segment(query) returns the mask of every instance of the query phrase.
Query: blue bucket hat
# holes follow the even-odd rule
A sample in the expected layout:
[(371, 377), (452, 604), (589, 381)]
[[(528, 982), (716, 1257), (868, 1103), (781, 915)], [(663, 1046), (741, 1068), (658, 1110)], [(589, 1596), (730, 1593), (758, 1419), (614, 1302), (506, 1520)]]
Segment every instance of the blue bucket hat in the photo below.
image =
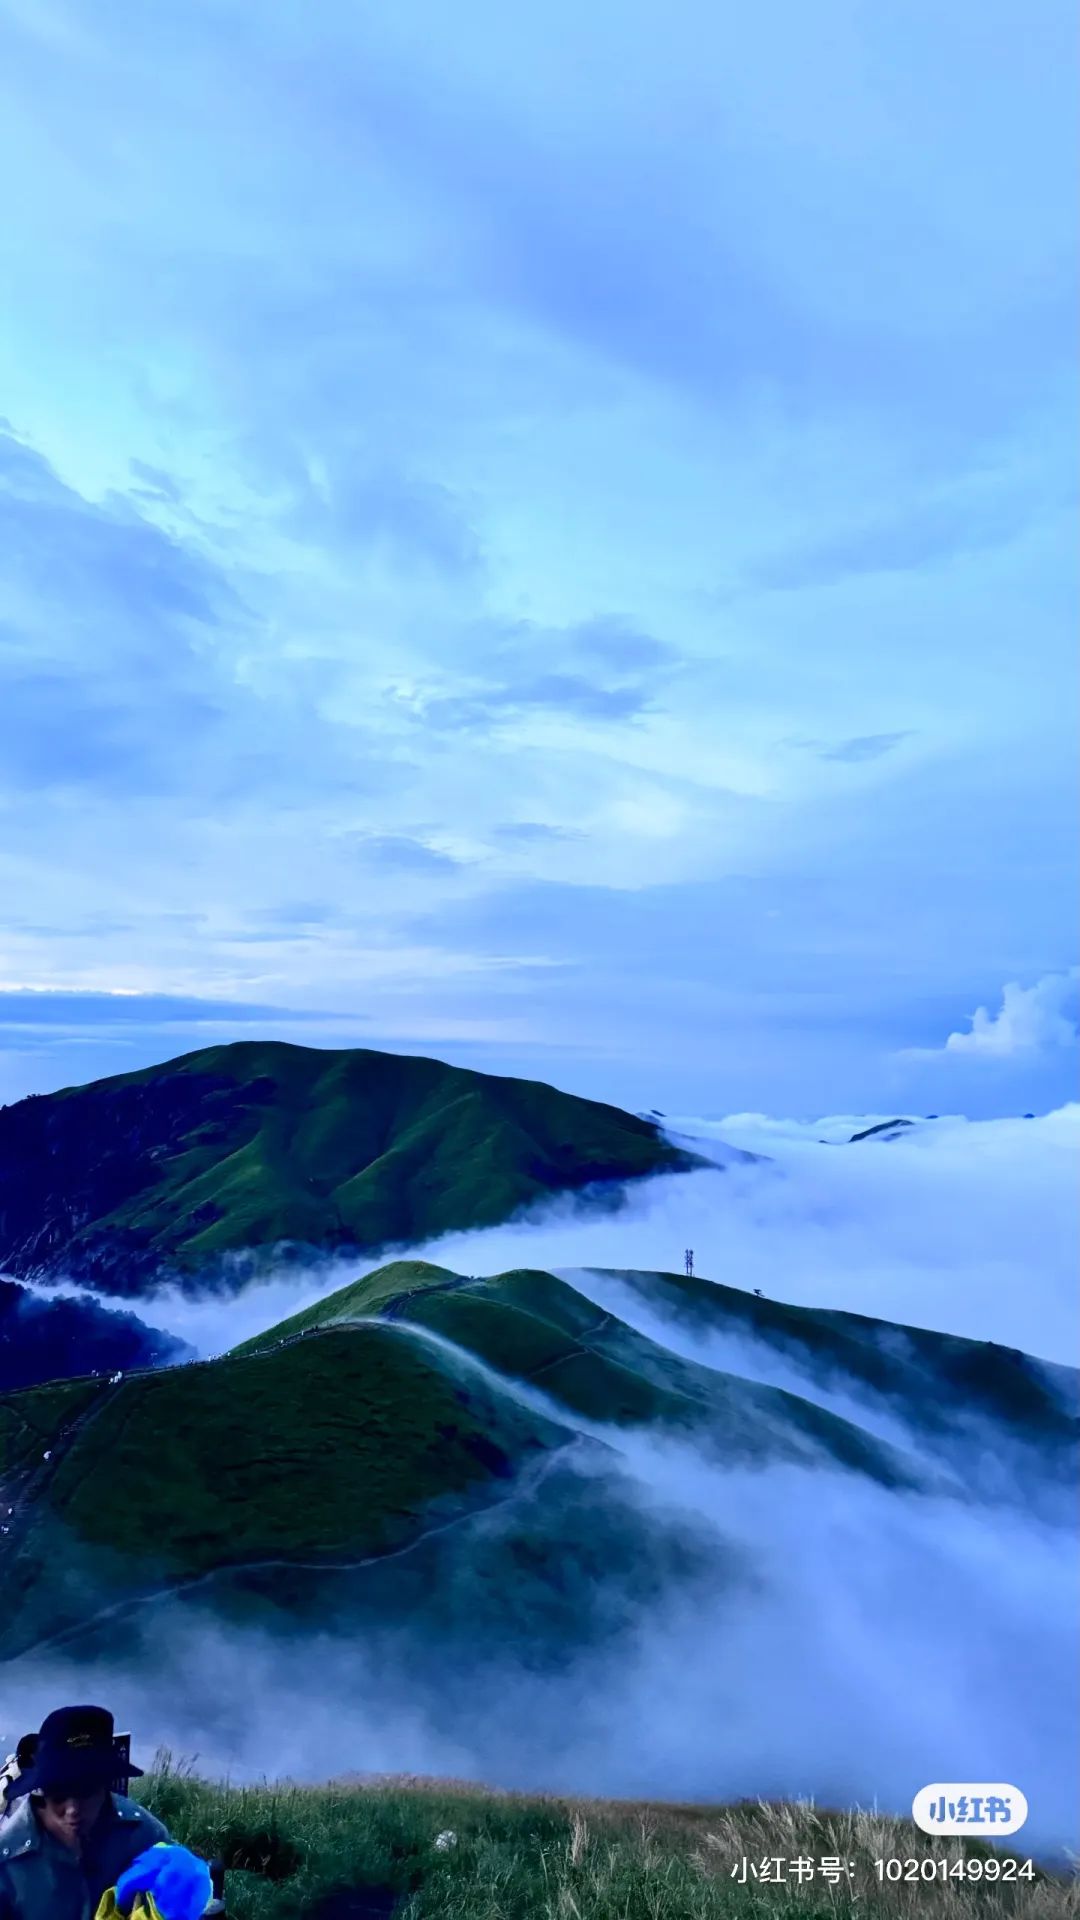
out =
[(75, 1706), (59, 1708), (49, 1715), (41, 1726), (32, 1763), (14, 1782), (8, 1795), (9, 1802), (32, 1792), (41, 1792), (51, 1797), (81, 1797), (109, 1787), (122, 1771), (128, 1777), (142, 1777), (143, 1770), (120, 1757), (116, 1752), (113, 1715), (97, 1706)]

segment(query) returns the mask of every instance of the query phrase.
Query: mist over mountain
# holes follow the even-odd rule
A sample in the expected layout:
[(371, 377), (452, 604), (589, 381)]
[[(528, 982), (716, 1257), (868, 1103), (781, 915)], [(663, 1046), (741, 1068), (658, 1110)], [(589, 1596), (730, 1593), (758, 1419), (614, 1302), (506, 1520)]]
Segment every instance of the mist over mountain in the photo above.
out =
[(992, 1347), (826, 1310), (800, 1309), (686, 1274), (589, 1269), (570, 1277), (529, 1267), (484, 1277), (404, 1260), (373, 1271), (214, 1362), (0, 1398), (4, 1485), (16, 1495), (5, 1565), (4, 1700), (28, 1705), (35, 1689), (80, 1683), (153, 1717), (156, 1736), (242, 1777), (271, 1769), (315, 1778), (335, 1769), (456, 1772), (509, 1785), (697, 1798), (775, 1794), (904, 1807), (925, 1776), (1022, 1778), (1039, 1844), (1053, 1854), (1071, 1839), (1075, 1543), (1076, 1377)]

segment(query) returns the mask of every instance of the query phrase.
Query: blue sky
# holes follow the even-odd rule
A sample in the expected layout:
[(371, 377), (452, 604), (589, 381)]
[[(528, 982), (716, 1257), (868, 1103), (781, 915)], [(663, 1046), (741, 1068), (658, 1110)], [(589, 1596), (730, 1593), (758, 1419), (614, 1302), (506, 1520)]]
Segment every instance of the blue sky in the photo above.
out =
[(428, 1052), (641, 1106), (700, 1111), (1021, 1110), (1055, 1105), (1076, 1090), (1075, 118), (1072, 7), (1064, 1), (817, 0), (718, 9), (698, 0), (364, 5), (0, 1), (0, 140), (7, 195), (0, 378), (0, 1100), (253, 1033)]

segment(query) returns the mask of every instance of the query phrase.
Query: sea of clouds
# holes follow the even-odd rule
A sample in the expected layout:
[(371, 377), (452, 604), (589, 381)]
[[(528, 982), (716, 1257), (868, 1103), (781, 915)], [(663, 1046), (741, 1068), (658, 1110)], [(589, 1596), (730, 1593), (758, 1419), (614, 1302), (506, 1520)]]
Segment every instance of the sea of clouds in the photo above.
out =
[(163, 1744), (214, 1777), (320, 1779), (356, 1772), (449, 1775), (511, 1788), (701, 1801), (774, 1796), (908, 1813), (916, 1790), (934, 1780), (1005, 1780), (1022, 1788), (1032, 1808), (1023, 1846), (1054, 1859), (1077, 1844), (1077, 1547), (1074, 1533), (1017, 1512), (891, 1492), (855, 1475), (788, 1465), (726, 1471), (684, 1443), (607, 1430), (619, 1457), (621, 1495), (630, 1484), (646, 1515), (692, 1523), (704, 1537), (739, 1545), (754, 1574), (740, 1590), (699, 1578), (638, 1612), (629, 1635), (551, 1675), (509, 1657), (464, 1671), (460, 1646), (440, 1655), (404, 1621), (352, 1641), (307, 1633), (283, 1648), (280, 1638), (226, 1626), (209, 1609), (160, 1612), (157, 1636), (144, 1620), (137, 1659), (129, 1623), (114, 1621), (109, 1651), (93, 1660), (43, 1649), (4, 1668), (0, 1730), (11, 1740), (65, 1697), (102, 1697), (146, 1746)]
[[(12, 1738), (66, 1695), (106, 1696), (123, 1721), (215, 1773), (321, 1778), (352, 1771), (452, 1775), (516, 1787), (701, 1800), (775, 1794), (908, 1812), (916, 1790), (932, 1780), (1008, 1780), (1024, 1790), (1032, 1809), (1023, 1844), (1050, 1857), (1077, 1845), (1080, 1555), (1073, 1511), (1018, 1498), (1004, 1503), (895, 1492), (829, 1466), (727, 1470), (683, 1440), (602, 1428), (625, 1486), (650, 1516), (672, 1516), (745, 1553), (756, 1577), (739, 1592), (698, 1579), (639, 1612), (628, 1638), (557, 1675), (536, 1673), (525, 1660), (432, 1681), (431, 1648), (412, 1647), (408, 1622), (356, 1643), (309, 1635), (283, 1661), (280, 1643), (194, 1610), (163, 1625), (152, 1672), (125, 1663), (122, 1621), (109, 1657), (90, 1663), (44, 1648), (4, 1668), (0, 1730)], [(612, 1268), (679, 1270), (689, 1245), (699, 1274), (800, 1304), (840, 1308), (1012, 1345), (1061, 1364), (1077, 1359), (1075, 1263), (1080, 1106), (1028, 1120), (923, 1122), (898, 1138), (846, 1144), (865, 1116), (801, 1124), (745, 1115), (710, 1121), (666, 1119), (672, 1136), (715, 1158), (717, 1166), (634, 1185), (622, 1210), (591, 1213), (572, 1200), (555, 1201), (533, 1221), (445, 1238), (410, 1252), (475, 1275), (523, 1265), (552, 1268), (652, 1337), (705, 1363), (802, 1392), (918, 1454), (922, 1442), (895, 1406), (874, 1408), (836, 1382), (812, 1382), (772, 1348), (724, 1334), (702, 1345), (625, 1287)], [(284, 1272), (229, 1301), (160, 1297), (139, 1312), (213, 1355), (378, 1263), (351, 1261), (309, 1273)], [(974, 1427), (964, 1440), (974, 1463), (995, 1437)], [(533, 1388), (520, 1397), (562, 1418)], [(742, 1161), (731, 1146), (767, 1157)]]
[[(945, 1118), (917, 1123), (897, 1138), (847, 1142), (875, 1116), (846, 1116), (805, 1123), (741, 1114), (712, 1120), (665, 1117), (669, 1137), (716, 1161), (717, 1168), (657, 1177), (630, 1185), (620, 1211), (590, 1210), (571, 1198), (556, 1198), (529, 1220), (494, 1228), (444, 1236), (407, 1251), (457, 1271), (489, 1275), (513, 1267), (679, 1269), (690, 1246), (698, 1275), (800, 1305), (835, 1308), (1020, 1348), (1039, 1357), (1073, 1366), (1080, 1364), (1080, 1300), (1076, 1283), (1076, 1250), (1080, 1240), (1080, 1103), (1031, 1120)], [(186, 1339), (202, 1356), (222, 1352), (385, 1261), (384, 1255), (281, 1274), (247, 1288), (237, 1299), (186, 1299), (169, 1292), (138, 1304), (139, 1316)], [(763, 1157), (743, 1162), (729, 1146)]]

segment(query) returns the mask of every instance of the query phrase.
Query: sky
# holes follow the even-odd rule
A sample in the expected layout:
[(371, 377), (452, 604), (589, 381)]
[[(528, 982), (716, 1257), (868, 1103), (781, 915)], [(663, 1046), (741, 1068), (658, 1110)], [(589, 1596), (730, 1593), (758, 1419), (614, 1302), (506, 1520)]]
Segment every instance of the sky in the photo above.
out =
[(764, 0), (750, 10), (685, 1), (371, 6), (201, 0), (163, 11), (128, 0), (0, 0), (0, 160), (8, 180), (0, 354), (0, 1101), (243, 1036), (418, 1051), (620, 1102), (692, 1113), (1045, 1112), (1076, 1096), (1079, 986), (1076, 914), (1076, 105), (1068, 1)]

